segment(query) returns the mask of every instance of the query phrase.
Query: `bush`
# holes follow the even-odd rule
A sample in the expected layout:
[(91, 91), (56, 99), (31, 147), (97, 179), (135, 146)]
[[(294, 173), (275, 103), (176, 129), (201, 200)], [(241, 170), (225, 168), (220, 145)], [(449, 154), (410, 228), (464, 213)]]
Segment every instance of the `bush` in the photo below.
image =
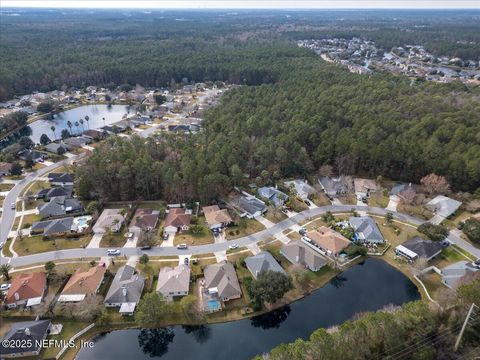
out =
[(434, 241), (441, 241), (445, 239), (449, 232), (449, 231), (446, 227), (439, 225), (435, 225), (428, 222), (426, 222), (418, 227), (418, 231), (424, 234), (430, 239)]
[(480, 221), (477, 220), (473, 218), (470, 218), (465, 221), (462, 225), (462, 230), (469, 239), (474, 242), (479, 243), (480, 243)]

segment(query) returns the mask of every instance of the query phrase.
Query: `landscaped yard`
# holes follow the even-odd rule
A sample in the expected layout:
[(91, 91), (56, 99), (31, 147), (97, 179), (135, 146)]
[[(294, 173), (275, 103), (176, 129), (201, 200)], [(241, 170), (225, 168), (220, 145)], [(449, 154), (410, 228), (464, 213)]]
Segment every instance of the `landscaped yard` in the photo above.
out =
[(283, 213), (282, 213), (280, 209), (274, 210), (276, 209), (272, 206), (270, 206), (267, 212), (264, 216), (266, 219), (274, 223), (277, 223), (287, 218), (287, 216)]
[(239, 238), (250, 235), (257, 232), (265, 229), (264, 225), (254, 219), (250, 219), (244, 218), (239, 220), (235, 226), (229, 227), (225, 230), (226, 232), (226, 239), (231, 240)]
[(22, 224), (22, 228), (27, 228), (31, 226), (34, 222), (41, 220), (41, 216), (37, 214), (31, 214), (27, 215), (24, 215)]
[(9, 191), (15, 186), (14, 184), (10, 184), (0, 183), (0, 192), (5, 192)]
[(191, 230), (183, 233), (177, 233), (174, 238), (174, 245), (182, 244), (193, 245), (200, 245), (214, 243), (214, 239), (213, 234), (206, 226), (203, 226), (203, 231), (199, 233), (192, 233)]
[(385, 208), (387, 206), (389, 201), (389, 197), (385, 195), (383, 191), (377, 191), (376, 193), (372, 194), (370, 198), (368, 200), (368, 204), (369, 206)]
[(49, 183), (45, 181), (35, 181), (33, 182), (21, 192), (21, 196), (22, 196), (28, 193), (35, 194), (36, 194), (41, 190), (46, 189), (51, 187)]
[(330, 205), (331, 203), (327, 196), (322, 192), (316, 192), (318, 193), (314, 193), (311, 200), (318, 206), (323, 206)]
[(22, 239), (18, 238), (15, 241), (13, 248), (16, 253), (21, 256), (50, 251), (68, 249), (76, 248), (80, 248), (82, 245), (86, 246), (92, 238), (89, 236), (84, 236), (78, 239), (72, 239), (58, 238), (54, 240), (43, 240), (41, 235), (36, 236), (24, 236)]
[(114, 233), (105, 233), (102, 238), (100, 242), (100, 247), (123, 247), (127, 241), (127, 237), (125, 235), (124, 227), (120, 232)]

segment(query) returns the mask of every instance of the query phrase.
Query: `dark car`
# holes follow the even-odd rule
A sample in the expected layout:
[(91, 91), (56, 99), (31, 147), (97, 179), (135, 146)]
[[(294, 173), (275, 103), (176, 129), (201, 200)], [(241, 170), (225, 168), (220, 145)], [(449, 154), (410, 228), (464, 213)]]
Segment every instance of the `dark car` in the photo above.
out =
[(189, 258), (185, 258), (184, 260), (184, 264), (187, 265), (189, 265)]
[(304, 200), (304, 202), (307, 206), (311, 206), (311, 205), (310, 201), (306, 200)]
[(153, 247), (150, 245), (145, 245), (141, 247), (141, 250), (149, 250)]

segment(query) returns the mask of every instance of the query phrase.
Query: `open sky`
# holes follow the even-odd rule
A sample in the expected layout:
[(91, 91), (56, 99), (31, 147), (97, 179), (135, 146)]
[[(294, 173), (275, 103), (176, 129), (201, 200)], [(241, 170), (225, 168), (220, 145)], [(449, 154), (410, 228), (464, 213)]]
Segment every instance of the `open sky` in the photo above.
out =
[(34, 7), (53, 8), (57, 7), (70, 8), (140, 8), (145, 9), (149, 8), (202, 9), (216, 8), (223, 9), (283, 9), (287, 8), (292, 9), (312, 9), (316, 8), (323, 9), (381, 9), (389, 8), (398, 9), (423, 9), (427, 8), (442, 9), (466, 8), (475, 9), (480, 9), (480, 0), (296, 0), (203, 0), (141, 0), (135, 1), (117, 0), (1, 0), (1, 7)]

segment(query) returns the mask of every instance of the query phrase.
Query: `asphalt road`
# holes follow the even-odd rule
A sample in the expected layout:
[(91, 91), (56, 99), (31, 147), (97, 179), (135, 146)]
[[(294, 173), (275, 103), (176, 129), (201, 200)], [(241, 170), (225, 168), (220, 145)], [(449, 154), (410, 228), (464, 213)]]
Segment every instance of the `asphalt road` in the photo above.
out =
[[(268, 228), (251, 235), (240, 238), (230, 242), (209, 244), (197, 246), (192, 246), (185, 250), (180, 250), (175, 247), (155, 247), (150, 250), (142, 251), (137, 248), (118, 248), (121, 252), (121, 256), (127, 256), (138, 255), (145, 253), (151, 256), (173, 256), (202, 254), (228, 250), (228, 246), (234, 242), (241, 247), (273, 237), (273, 235), (289, 228), (294, 225), (318, 216), (330, 211), (335, 213), (342, 212), (349, 212), (353, 209), (360, 211), (365, 211), (372, 214), (383, 216), (388, 212), (386, 209), (366, 206), (346, 205), (331, 205), (322, 207), (306, 210), (282, 221)], [(4, 258), (0, 259), (1, 263), (9, 262), (12, 267), (16, 267), (25, 266), (52, 261), (106, 256), (106, 248), (90, 248), (82, 249), (77, 249), (61, 250), (42, 253), (8, 259)], [(404, 222), (417, 226), (424, 222), (423, 221), (405, 214), (396, 212), (392, 212), (395, 219)]]

